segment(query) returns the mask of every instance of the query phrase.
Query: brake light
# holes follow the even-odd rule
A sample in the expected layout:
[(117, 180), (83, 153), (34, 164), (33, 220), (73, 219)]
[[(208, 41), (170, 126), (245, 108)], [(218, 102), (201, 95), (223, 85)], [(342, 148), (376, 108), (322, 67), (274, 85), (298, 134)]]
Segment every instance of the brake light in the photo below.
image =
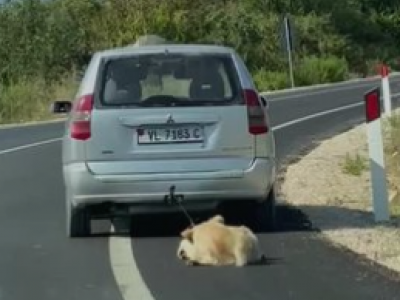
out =
[(71, 134), (71, 138), (79, 140), (88, 140), (91, 136), (91, 114), (93, 107), (93, 95), (85, 95), (78, 99), (73, 108), (71, 116), (71, 125), (70, 130)]
[(258, 95), (254, 90), (245, 89), (243, 92), (243, 95), (245, 99), (247, 108), (248, 118), (249, 133), (254, 135), (263, 134), (268, 132), (268, 128), (265, 113)]

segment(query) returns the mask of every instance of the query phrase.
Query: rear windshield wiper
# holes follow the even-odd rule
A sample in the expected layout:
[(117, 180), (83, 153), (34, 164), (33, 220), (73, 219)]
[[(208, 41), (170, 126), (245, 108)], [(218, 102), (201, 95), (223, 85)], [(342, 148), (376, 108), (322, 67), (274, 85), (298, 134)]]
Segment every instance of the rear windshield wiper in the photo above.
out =
[(151, 96), (145, 99), (140, 102), (140, 106), (148, 107), (155, 106), (161, 106), (165, 107), (174, 106), (189, 106), (198, 105), (198, 102), (197, 104), (187, 99), (183, 99), (168, 95), (154, 95), (156, 96)]

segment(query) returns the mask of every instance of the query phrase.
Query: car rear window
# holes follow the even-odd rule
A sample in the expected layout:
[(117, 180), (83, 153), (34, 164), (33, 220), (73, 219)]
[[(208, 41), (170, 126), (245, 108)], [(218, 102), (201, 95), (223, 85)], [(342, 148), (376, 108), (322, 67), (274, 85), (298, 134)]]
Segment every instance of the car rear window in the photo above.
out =
[(226, 105), (241, 103), (242, 99), (240, 95), (239, 82), (234, 64), (230, 55), (208, 54), (166, 54), (145, 54), (128, 57), (121, 57), (108, 60), (104, 65), (100, 93), (100, 99), (103, 106), (127, 106), (150, 107), (189, 106)]

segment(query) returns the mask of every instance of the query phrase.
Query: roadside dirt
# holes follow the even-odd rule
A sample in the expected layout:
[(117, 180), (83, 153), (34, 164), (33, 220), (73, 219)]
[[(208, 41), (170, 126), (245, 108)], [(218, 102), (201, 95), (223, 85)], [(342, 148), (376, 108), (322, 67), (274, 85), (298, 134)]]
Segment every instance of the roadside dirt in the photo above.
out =
[[(308, 216), (314, 227), (320, 229), (322, 234), (335, 244), (347, 248), (395, 271), (400, 272), (400, 220), (398, 212), (393, 210), (392, 220), (386, 224), (376, 224), (373, 219), (366, 129), (364, 124), (327, 140), (323, 141), (313, 150), (296, 162), (287, 166), (280, 189), (280, 193), (285, 201), (299, 208)], [(390, 174), (388, 178), (391, 198), (395, 201), (395, 189), (399, 188), (400, 182), (393, 182)]]

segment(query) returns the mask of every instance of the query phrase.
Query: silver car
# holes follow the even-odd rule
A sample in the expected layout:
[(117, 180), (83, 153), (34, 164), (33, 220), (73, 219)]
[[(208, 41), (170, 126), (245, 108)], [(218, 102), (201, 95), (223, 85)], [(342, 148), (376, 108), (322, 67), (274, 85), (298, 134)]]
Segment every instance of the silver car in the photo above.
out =
[(267, 100), (258, 94), (250, 74), (241, 57), (231, 48), (213, 45), (163, 44), (159, 45), (131, 46), (110, 49), (93, 54), (82, 80), (74, 101), (54, 101), (52, 108), (54, 113), (68, 113), (62, 147), (63, 173), (66, 191), (66, 205), (67, 235), (72, 238), (91, 235), (91, 219), (112, 218), (119, 215), (174, 212), (180, 208), (176, 205), (168, 204), (168, 199), (179, 199), (189, 212), (216, 208), (221, 204), (235, 205), (235, 210), (257, 226), (273, 226), (275, 219), (275, 202), (274, 185), (276, 177), (275, 148), (274, 135), (269, 123)]

